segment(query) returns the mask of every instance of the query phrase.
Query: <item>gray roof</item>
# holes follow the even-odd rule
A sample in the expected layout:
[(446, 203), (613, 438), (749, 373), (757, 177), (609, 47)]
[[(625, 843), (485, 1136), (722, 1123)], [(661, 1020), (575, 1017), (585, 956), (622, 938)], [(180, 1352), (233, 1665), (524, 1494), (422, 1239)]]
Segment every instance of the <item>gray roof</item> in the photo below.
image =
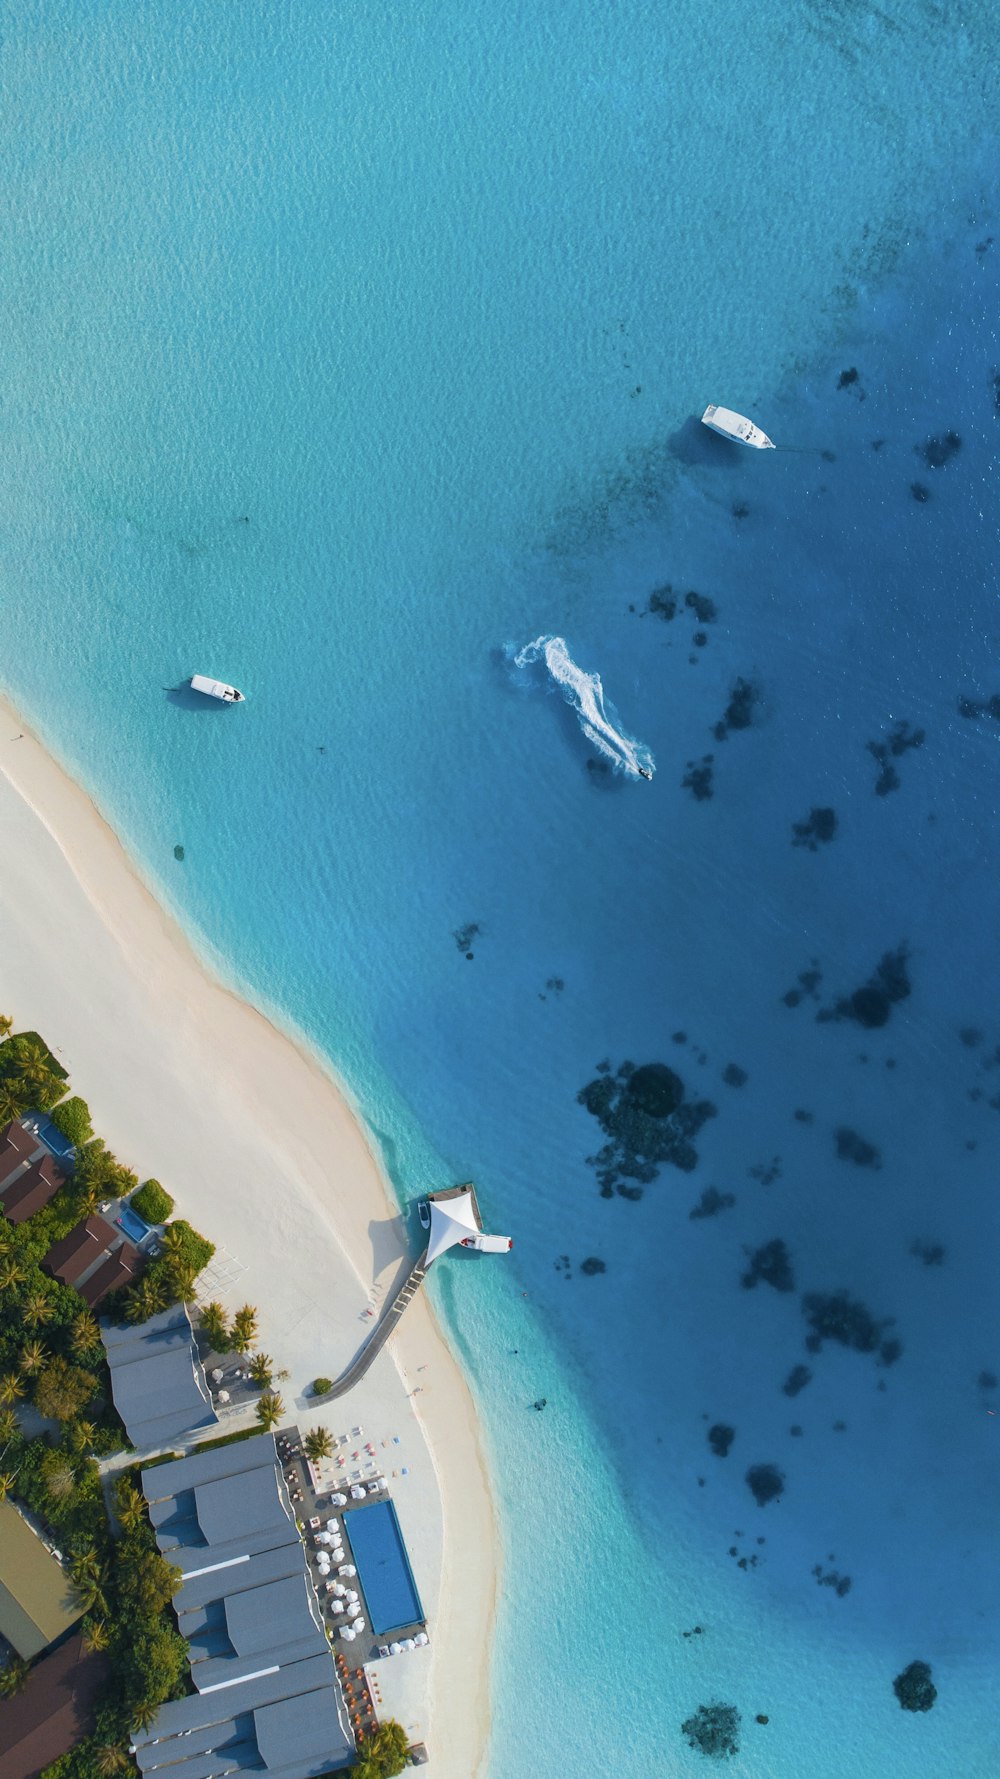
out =
[(163, 1779), (217, 1779), (224, 1774), (252, 1773), (259, 1779), (310, 1779), (353, 1761), (355, 1751), (348, 1720), (271, 1434), (264, 1435), (158, 1466), (142, 1473), (142, 1486), (160, 1549), (186, 1576), (173, 1602), (180, 1631), (188, 1643), (195, 1694), (163, 1706), (150, 1730), (134, 1734), (135, 1756), (144, 1775), (163, 1769)]
[(102, 1337), (107, 1352), (114, 1400), (133, 1445), (140, 1450), (152, 1450), (202, 1427), (218, 1423), (198, 1356), (185, 1304), (175, 1305), (135, 1326), (102, 1326)]

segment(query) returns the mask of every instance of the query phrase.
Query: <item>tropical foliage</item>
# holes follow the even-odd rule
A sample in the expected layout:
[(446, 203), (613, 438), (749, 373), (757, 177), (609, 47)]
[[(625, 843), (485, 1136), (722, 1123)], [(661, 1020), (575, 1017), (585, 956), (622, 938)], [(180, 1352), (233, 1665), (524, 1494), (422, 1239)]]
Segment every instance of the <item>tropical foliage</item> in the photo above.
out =
[(238, 1353), (247, 1353), (257, 1336), (257, 1312), (253, 1305), (244, 1305), (236, 1313), (233, 1319), (231, 1338), (232, 1344)]
[(123, 1312), (126, 1321), (139, 1322), (179, 1301), (188, 1301), (193, 1298), (195, 1281), (215, 1252), (214, 1245), (196, 1231), (182, 1218), (168, 1224), (162, 1239), (161, 1252), (150, 1264), (141, 1278), (123, 1296)]
[(319, 1376), (314, 1379), (312, 1383), (312, 1390), (315, 1395), (319, 1396), (324, 1395), (332, 1389), (334, 1381), (327, 1377)]
[(6, 1037), (0, 1045), (0, 1117), (6, 1123), (30, 1110), (48, 1111), (65, 1093), (66, 1073), (36, 1032), (25, 1032)]
[(380, 1725), (351, 1770), (358, 1779), (392, 1779), (403, 1772), (409, 1763), (409, 1741), (406, 1732), (398, 1722), (388, 1719)]
[(77, 1148), (81, 1148), (91, 1141), (94, 1135), (89, 1108), (84, 1100), (78, 1096), (70, 1096), (60, 1101), (51, 1109), (50, 1118), (55, 1127)]
[(132, 1208), (151, 1225), (165, 1224), (171, 1215), (174, 1207), (174, 1201), (157, 1180), (151, 1178), (142, 1184), (133, 1195), (131, 1202)]
[(304, 1446), (308, 1458), (315, 1462), (332, 1454), (333, 1448), (332, 1436), (326, 1427), (317, 1427), (307, 1434), (304, 1441)]
[(256, 1405), (256, 1416), (262, 1427), (266, 1431), (274, 1427), (282, 1418), (285, 1411), (283, 1401), (280, 1394), (268, 1391), (261, 1396)]

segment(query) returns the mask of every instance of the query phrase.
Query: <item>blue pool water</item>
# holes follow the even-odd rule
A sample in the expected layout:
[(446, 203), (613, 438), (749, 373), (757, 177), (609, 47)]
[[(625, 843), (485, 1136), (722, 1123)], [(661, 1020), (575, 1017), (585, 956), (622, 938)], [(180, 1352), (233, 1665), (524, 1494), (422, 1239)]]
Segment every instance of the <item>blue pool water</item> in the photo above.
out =
[(117, 1220), (119, 1225), (127, 1235), (134, 1241), (139, 1242), (148, 1234), (151, 1226), (130, 1209), (126, 1207), (121, 1210)]
[(75, 1145), (49, 1120), (45, 1120), (39, 1127), (39, 1134), (41, 1139), (54, 1155), (61, 1160), (67, 1160), (75, 1154)]
[(372, 1630), (379, 1636), (421, 1623), (424, 1615), (394, 1506), (390, 1501), (381, 1501), (351, 1512), (348, 1525), (351, 1547), (368, 1610)]
[[(5, 122), (3, 312), (0, 659), (10, 691), (116, 824), (147, 878), (229, 980), (336, 1061), (377, 1137), (400, 1196), (474, 1176), (486, 1223), (516, 1237), (509, 1261), (445, 1260), (431, 1286), (481, 1403), (506, 1544), (490, 1774), (528, 1779), (545, 1747), (570, 1779), (603, 1762), (631, 1779), (711, 1770), (681, 1728), (715, 1700), (741, 1713), (732, 1770), (749, 1779), (992, 1778), (1000, 1763), (994, 1704), (999, 1566), (992, 1517), (1000, 1343), (994, 1284), (998, 1072), (996, 458), (1000, 233), (994, 173), (1000, 99), (991, 70), (1000, 9), (799, 0), (476, 6), (238, 9), (15, 4), (0, 49)], [(573, 708), (514, 660), (537, 637), (559, 635), (657, 762), (652, 784), (601, 771)], [(783, 449), (741, 455), (690, 422), (710, 399), (751, 412)], [(168, 693), (196, 669), (222, 674), (249, 694), (236, 713)], [(901, 1711), (891, 1682), (915, 1660), (930, 1662), (939, 1696), (928, 1714)], [(688, 1136), (643, 1110), (674, 1095), (679, 1077)]]

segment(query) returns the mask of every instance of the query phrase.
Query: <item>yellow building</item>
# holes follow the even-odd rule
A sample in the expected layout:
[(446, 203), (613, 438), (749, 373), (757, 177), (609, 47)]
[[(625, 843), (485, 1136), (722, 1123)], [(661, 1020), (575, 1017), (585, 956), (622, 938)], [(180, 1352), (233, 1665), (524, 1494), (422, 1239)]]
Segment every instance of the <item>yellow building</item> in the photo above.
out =
[(10, 1502), (0, 1500), (0, 1633), (25, 1660), (31, 1660), (80, 1620), (83, 1609), (63, 1568)]

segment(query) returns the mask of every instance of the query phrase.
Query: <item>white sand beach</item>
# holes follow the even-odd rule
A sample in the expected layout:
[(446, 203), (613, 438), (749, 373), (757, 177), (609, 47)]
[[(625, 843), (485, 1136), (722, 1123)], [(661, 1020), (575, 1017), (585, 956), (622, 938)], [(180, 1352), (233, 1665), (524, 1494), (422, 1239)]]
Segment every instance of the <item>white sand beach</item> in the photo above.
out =
[(214, 1292), (231, 1310), (248, 1301), (258, 1307), (259, 1344), (290, 1376), (280, 1384), (289, 1423), (327, 1425), (334, 1435), (362, 1427), (387, 1475), (429, 1621), (431, 1647), (378, 1664), (386, 1709), (428, 1746), (434, 1779), (473, 1779), (483, 1771), (489, 1715), (489, 1656), (500, 1552), (476, 1414), (468, 1388), (424, 1298), (418, 1295), (395, 1338), (356, 1390), (321, 1412), (310, 1408), (306, 1388), (315, 1375), (337, 1376), (371, 1328), (364, 1307), (382, 1302), (413, 1249), (361, 1125), (337, 1084), (316, 1059), (210, 976), (173, 920), (143, 886), (116, 837), (81, 788), (63, 772), (9, 705), (0, 702), (0, 822), (5, 860), (0, 882), (0, 1007), (19, 1027), (39, 1030), (70, 1072), (72, 1089), (88, 1100), (96, 1130), (141, 1179), (155, 1176), (175, 1198), (176, 1210), (215, 1242), (227, 1276)]

